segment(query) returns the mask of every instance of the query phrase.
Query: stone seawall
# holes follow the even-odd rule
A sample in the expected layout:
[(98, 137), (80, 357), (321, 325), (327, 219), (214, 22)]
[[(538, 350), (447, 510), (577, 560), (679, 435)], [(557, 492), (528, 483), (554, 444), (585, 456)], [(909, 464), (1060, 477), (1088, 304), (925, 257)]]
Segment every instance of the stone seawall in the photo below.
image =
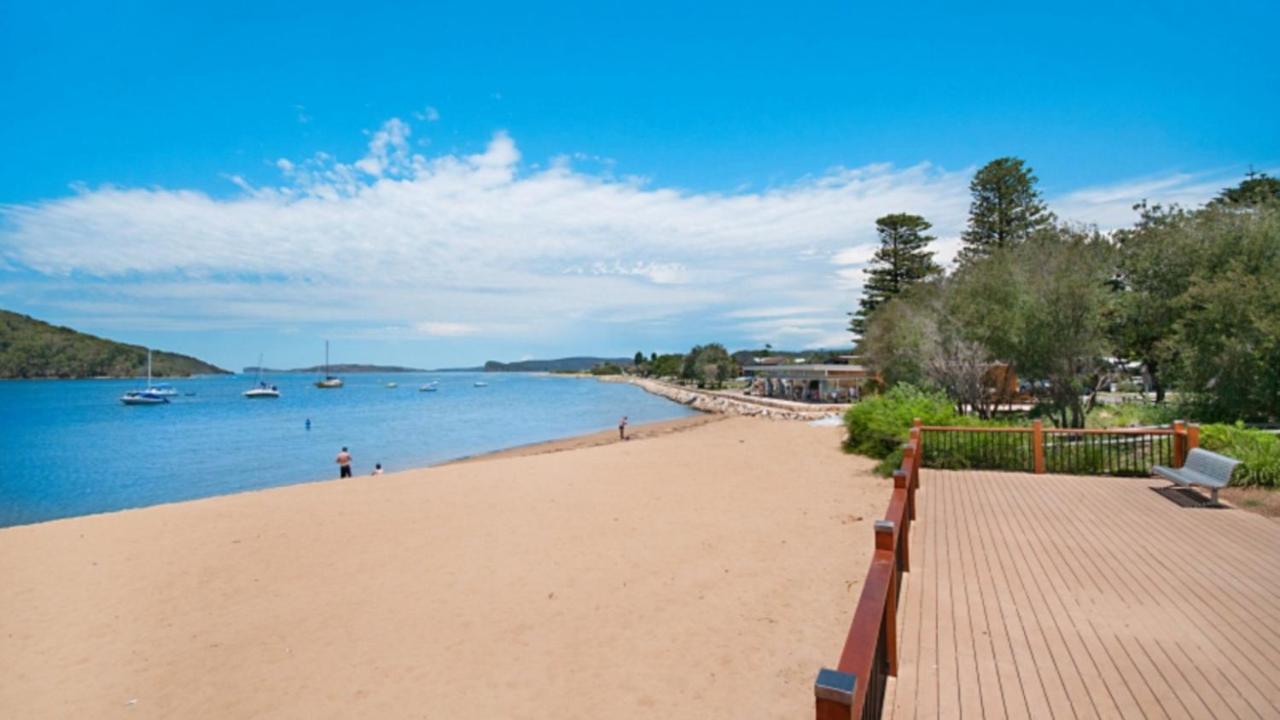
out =
[(624, 376), (602, 376), (601, 380), (612, 382), (626, 382), (637, 386), (652, 394), (657, 395), (707, 413), (765, 417), (773, 419), (810, 421), (838, 414), (839, 410), (828, 407), (808, 409), (797, 403), (794, 407), (787, 407), (777, 401), (757, 402), (750, 398), (740, 398), (718, 393), (679, 386), (653, 379)]

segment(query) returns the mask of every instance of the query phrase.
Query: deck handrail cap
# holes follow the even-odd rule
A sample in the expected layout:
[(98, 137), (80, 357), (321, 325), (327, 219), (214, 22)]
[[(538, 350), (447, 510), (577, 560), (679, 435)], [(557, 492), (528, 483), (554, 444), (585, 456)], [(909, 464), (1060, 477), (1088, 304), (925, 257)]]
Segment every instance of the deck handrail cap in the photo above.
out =
[(815, 695), (817, 699), (840, 703), (847, 706), (851, 706), (856, 685), (856, 675), (827, 668), (821, 668), (814, 686)]
[(893, 532), (895, 528), (895, 524), (892, 520), (885, 519), (875, 520), (874, 527), (875, 532)]

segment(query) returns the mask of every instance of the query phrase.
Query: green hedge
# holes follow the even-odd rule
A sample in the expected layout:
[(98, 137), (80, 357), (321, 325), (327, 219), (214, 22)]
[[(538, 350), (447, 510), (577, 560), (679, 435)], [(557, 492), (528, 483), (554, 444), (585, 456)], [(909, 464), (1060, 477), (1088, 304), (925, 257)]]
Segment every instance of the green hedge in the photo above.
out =
[(846, 450), (882, 460), (876, 471), (887, 476), (901, 464), (902, 445), (908, 440), (913, 418), (919, 418), (927, 425), (951, 425), (968, 424), (967, 419), (957, 413), (954, 406), (944, 393), (923, 390), (908, 384), (898, 384), (883, 394), (872, 396), (852, 405), (843, 418), (847, 431)]
[(1280, 436), (1264, 431), (1245, 428), (1241, 422), (1234, 425), (1224, 424), (1208, 424), (1201, 427), (1200, 445), (1206, 449), (1243, 461), (1242, 465), (1236, 468), (1231, 485), (1280, 487)]

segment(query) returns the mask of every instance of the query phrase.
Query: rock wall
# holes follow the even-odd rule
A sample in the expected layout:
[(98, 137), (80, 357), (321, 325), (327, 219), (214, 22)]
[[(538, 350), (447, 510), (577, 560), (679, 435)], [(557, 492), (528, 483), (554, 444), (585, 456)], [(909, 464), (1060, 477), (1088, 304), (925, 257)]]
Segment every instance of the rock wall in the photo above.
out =
[(778, 407), (774, 404), (767, 405), (755, 403), (747, 399), (740, 399), (690, 388), (683, 387), (652, 379), (626, 376), (608, 379), (615, 382), (629, 382), (651, 393), (688, 406), (694, 409), (708, 413), (763, 417), (781, 420), (796, 420), (809, 421), (831, 416), (835, 414), (828, 409), (803, 410)]

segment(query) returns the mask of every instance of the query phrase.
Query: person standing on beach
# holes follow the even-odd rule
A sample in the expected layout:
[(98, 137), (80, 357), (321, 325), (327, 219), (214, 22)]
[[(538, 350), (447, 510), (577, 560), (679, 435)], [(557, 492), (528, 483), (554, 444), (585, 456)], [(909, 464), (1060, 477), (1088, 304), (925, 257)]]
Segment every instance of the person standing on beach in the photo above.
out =
[(626, 440), (626, 428), (628, 424), (628, 416), (623, 416), (619, 422), (619, 426), (618, 427), (620, 440)]
[(351, 463), (352, 459), (347, 447), (343, 447), (337, 456), (335, 461), (340, 467), (340, 478), (348, 478), (352, 477)]

